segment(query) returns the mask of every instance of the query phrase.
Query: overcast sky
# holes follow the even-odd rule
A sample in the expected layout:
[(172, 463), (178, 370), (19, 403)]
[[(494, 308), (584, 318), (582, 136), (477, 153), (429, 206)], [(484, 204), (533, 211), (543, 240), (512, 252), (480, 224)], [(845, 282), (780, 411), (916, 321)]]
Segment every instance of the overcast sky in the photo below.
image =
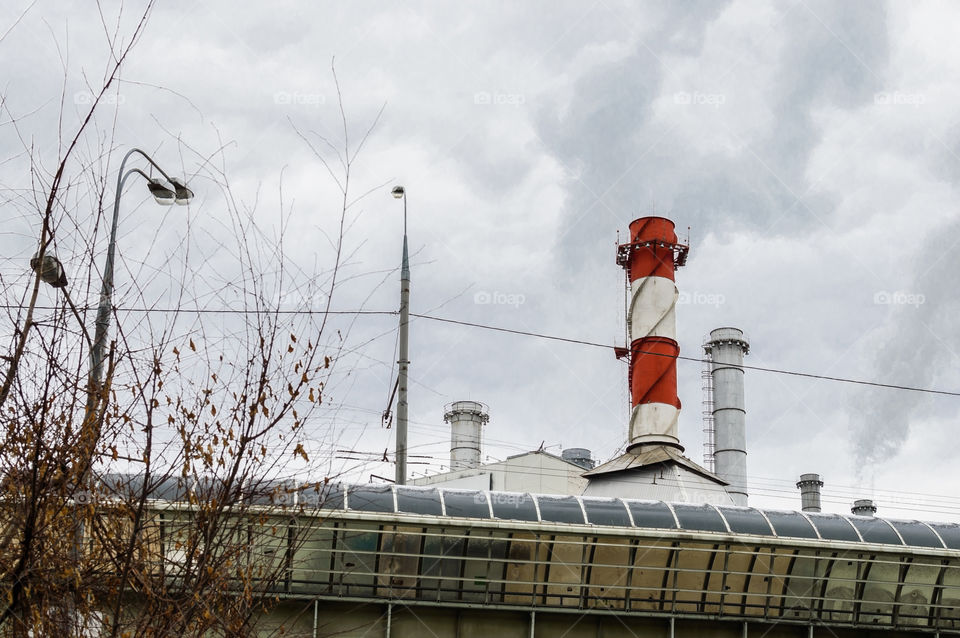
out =
[[(634, 218), (652, 214), (670, 217), (691, 244), (689, 262), (676, 276), (684, 303), (677, 312), (682, 355), (699, 357), (703, 336), (716, 326), (739, 326), (751, 340), (750, 365), (913, 386), (960, 391), (957, 274), (960, 270), (960, 125), (960, 7), (954, 3), (746, 2), (586, 2), (466, 3), (371, 2), (307, 3), (159, 2), (122, 75), (124, 81), (97, 118), (116, 129), (116, 147), (143, 146), (187, 176), (198, 196), (187, 214), (206, 264), (229, 260), (201, 238), (218, 234), (226, 196), (209, 178), (203, 157), (215, 157), (229, 177), (233, 196), (269, 235), (287, 215), (286, 255), (307, 273), (329, 264), (339, 205), (334, 184), (304, 138), (344, 143), (330, 61), (335, 60), (353, 148), (383, 107), (383, 114), (353, 166), (352, 189), (356, 195), (380, 187), (353, 209), (346, 240), (350, 276), (333, 303), (339, 309), (396, 310), (403, 206), (388, 193), (397, 182), (407, 188), (413, 265), (412, 312), (613, 345), (624, 343), (623, 272), (615, 263), (615, 242)], [(884, 515), (960, 521), (960, 497), (928, 499), (959, 494), (960, 399), (749, 371), (746, 386), (751, 505), (797, 508), (796, 480), (800, 472), (822, 473), (830, 511), (846, 511), (854, 497), (875, 497)], [(496, 459), (536, 448), (586, 447), (604, 461), (625, 443), (628, 408), (625, 365), (608, 350), (420, 320), (411, 325), (411, 444), (417, 473), (446, 464), (450, 442), (442, 406), (468, 398), (490, 405), (484, 454)], [(102, 17), (86, 6), (16, 0), (0, 7), (6, 109), (25, 118), (22, 131), (42, 142), (53, 140), (61, 93), (65, 94), (67, 121), (80, 115), (106, 65), (105, 32), (128, 33), (141, 3), (104, 3)], [(395, 367), (395, 316), (364, 316), (350, 334), (353, 351), (327, 401), (342, 407), (311, 426), (336, 429), (339, 448), (377, 452), (393, 444), (380, 422)], [(180, 262), (178, 221), (170, 211), (160, 220), (133, 195), (121, 239), (129, 271)], [(700, 366), (680, 361), (681, 438), (691, 459), (702, 461)], [(4, 237), (7, 255), (23, 260), (34, 248), (28, 226)], [(371, 463), (352, 477), (392, 476), (392, 465)], [(6, 158), (22, 147), (7, 126), (0, 140)], [(1, 168), (8, 183), (17, 183), (15, 162)]]

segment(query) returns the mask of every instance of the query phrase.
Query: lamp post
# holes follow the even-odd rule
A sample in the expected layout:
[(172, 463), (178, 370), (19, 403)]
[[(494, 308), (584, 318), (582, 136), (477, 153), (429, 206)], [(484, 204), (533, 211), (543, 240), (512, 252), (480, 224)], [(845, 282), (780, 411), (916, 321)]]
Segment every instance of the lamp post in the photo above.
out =
[[(121, 163), (117, 181), (110, 237), (103, 274), (100, 298), (95, 324), (95, 334), (90, 356), (90, 379), (92, 391), (98, 391), (102, 378), (104, 353), (110, 317), (110, 310), (113, 288), (113, 280), (116, 237), (120, 199), (125, 181), (131, 175), (138, 174), (146, 179), (148, 189), (160, 205), (185, 204), (194, 196), (185, 183), (170, 176), (148, 155), (137, 147), (127, 152)], [(125, 163), (133, 154), (139, 154), (162, 175), (173, 188), (172, 189), (137, 168), (124, 172)]]
[(394, 198), (403, 200), (404, 216), (404, 226), (401, 274), (401, 294), (399, 336), (399, 357), (397, 419), (396, 442), (396, 468), (395, 485), (406, 485), (408, 406), (408, 341), (410, 274), (408, 254), (407, 227), (407, 199), (404, 186), (395, 186), (392, 191)]

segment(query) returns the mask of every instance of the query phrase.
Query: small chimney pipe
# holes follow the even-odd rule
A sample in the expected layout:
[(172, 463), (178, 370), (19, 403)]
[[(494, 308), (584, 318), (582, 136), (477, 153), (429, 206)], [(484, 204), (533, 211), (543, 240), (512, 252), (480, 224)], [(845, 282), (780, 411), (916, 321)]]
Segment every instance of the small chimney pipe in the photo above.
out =
[(869, 499), (860, 499), (853, 502), (851, 509), (851, 513), (855, 515), (874, 517), (877, 511), (877, 507), (873, 501)]
[(801, 491), (801, 501), (802, 511), (807, 512), (821, 512), (821, 489), (824, 484), (819, 474), (813, 473), (809, 473), (800, 475), (800, 480), (796, 485)]
[(479, 468), (481, 455), (481, 427), (489, 421), (489, 415), (486, 405), (475, 401), (458, 401), (445, 406), (444, 422), (451, 424), (451, 436), (450, 467), (451, 471)]

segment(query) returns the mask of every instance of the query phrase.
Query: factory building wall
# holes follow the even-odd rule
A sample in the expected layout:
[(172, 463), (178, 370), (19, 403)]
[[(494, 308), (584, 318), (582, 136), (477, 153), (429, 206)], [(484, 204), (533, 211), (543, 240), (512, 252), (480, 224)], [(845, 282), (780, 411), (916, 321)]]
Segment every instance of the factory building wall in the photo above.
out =
[(412, 479), (409, 484), (422, 486), (429, 485), (453, 488), (474, 489), (527, 493), (578, 495), (582, 493), (588, 482), (581, 475), (587, 470), (554, 455), (537, 451), (509, 457), (504, 461), (482, 465), (473, 469), (450, 472)]

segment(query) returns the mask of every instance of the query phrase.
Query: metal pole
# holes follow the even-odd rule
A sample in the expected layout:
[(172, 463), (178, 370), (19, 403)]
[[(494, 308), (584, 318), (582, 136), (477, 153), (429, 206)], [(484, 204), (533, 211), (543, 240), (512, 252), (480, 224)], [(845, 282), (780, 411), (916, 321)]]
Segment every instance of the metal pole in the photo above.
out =
[(405, 486), (407, 473), (407, 436), (408, 414), (408, 369), (409, 365), (408, 350), (409, 303), (410, 287), (410, 274), (408, 252), (407, 227), (407, 196), (405, 190), (403, 195), (404, 215), (404, 227), (401, 275), (401, 295), (399, 337), (399, 357), (397, 421), (396, 444), (396, 471), (395, 484)]
[(102, 280), (102, 284), (99, 303), (95, 323), (95, 334), (90, 356), (90, 372), (91, 390), (98, 391), (101, 380), (106, 338), (109, 327), (113, 284), (113, 278), (118, 220), (120, 199), (124, 182), (128, 174), (124, 174), (123, 169), (127, 159), (133, 151), (129, 151), (123, 160), (118, 175), (110, 236)]

